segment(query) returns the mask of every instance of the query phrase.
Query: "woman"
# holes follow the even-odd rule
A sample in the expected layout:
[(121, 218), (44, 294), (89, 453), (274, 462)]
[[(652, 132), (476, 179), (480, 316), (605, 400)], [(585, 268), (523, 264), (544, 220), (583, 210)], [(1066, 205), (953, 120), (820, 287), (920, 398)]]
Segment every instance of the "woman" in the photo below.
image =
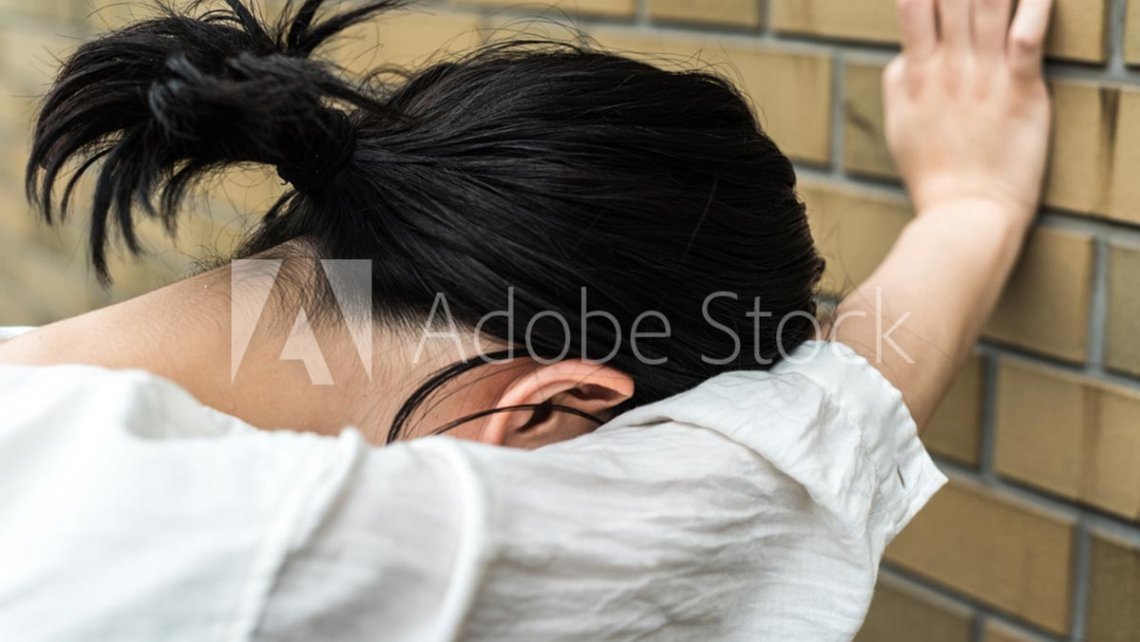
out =
[(226, 0), (226, 8), (195, 17), (174, 13), (88, 42), (64, 65), (40, 112), (28, 175), (29, 190), (50, 223), (65, 213), (74, 178), (55, 196), (65, 166), (97, 171), (91, 233), (93, 265), (106, 278), (105, 250), (113, 231), (135, 252), (134, 216), (156, 216), (173, 228), (182, 194), (208, 172), (245, 162), (272, 166), (293, 188), (256, 227), (233, 263), (128, 302), (39, 329), (0, 345), (0, 493), (13, 508), (0, 518), (0, 636), (21, 639), (714, 639), (839, 640), (852, 638), (866, 611), (882, 549), (944, 481), (916, 438), (995, 305), (1035, 211), (1044, 166), (1050, 108), (1040, 68), (1050, 0), (1022, 0), (1012, 19), (1009, 0), (900, 0), (905, 47), (886, 77), (891, 149), (919, 211), (881, 267), (840, 305), (826, 333), (814, 322), (813, 294), (823, 265), (811, 243), (792, 168), (730, 84), (704, 73), (668, 71), (583, 47), (531, 42), (496, 45), (389, 83), (349, 81), (313, 57), (319, 46), (347, 26), (393, 6), (377, 1), (320, 18), (321, 0), (308, 0), (270, 29), (240, 0)]

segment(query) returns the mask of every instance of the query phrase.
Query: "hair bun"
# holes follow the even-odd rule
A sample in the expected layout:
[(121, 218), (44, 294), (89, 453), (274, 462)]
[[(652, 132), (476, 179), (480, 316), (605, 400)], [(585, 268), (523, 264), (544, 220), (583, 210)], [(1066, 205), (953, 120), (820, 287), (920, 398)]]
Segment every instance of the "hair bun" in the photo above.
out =
[(164, 16), (135, 24), (87, 42), (64, 64), (38, 115), (26, 179), (27, 194), (49, 223), (53, 221), (54, 187), (65, 167), (75, 159), (79, 168), (67, 183), (57, 211), (64, 219), (77, 178), (101, 160), (95, 189), (90, 240), (92, 262), (100, 279), (107, 283), (106, 246), (113, 223), (130, 251), (141, 251), (133, 229), (137, 203), (145, 215), (159, 217), (171, 230), (186, 189), (211, 172), (236, 163), (256, 162), (272, 166), (301, 193), (310, 194), (322, 189), (345, 167), (356, 147), (355, 127), (345, 113), (329, 105), (338, 100), (381, 110), (386, 108), (334, 74), (331, 66), (308, 58), (318, 47), (348, 27), (403, 2), (399, 0), (374, 0), (318, 20), (323, 0), (306, 0), (296, 7), (290, 2), (282, 19), (269, 28), (242, 0), (221, 0), (228, 8), (208, 10), (194, 17), (164, 6)]
[(348, 164), (356, 148), (356, 129), (349, 116), (339, 109), (327, 108), (321, 111), (311, 135), (303, 135), (292, 153), (286, 155), (285, 160), (276, 166), (278, 175), (301, 193), (314, 194), (325, 188)]

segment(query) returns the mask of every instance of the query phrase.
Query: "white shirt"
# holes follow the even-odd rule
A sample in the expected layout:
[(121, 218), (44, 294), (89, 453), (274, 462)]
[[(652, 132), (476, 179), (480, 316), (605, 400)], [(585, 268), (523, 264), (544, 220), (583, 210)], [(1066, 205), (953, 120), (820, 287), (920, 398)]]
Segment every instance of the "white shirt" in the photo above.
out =
[(945, 481), (921, 445), (900, 395), (873, 367), (840, 344), (808, 343), (790, 361), (772, 371), (724, 374), (686, 393), (624, 414), (590, 435), (528, 453), (438, 437), (372, 449), (353, 428), (334, 438), (287, 431), (261, 431), (204, 406), (171, 382), (141, 371), (113, 371), (90, 366), (0, 367), (0, 640), (40, 641), (387, 640), (653, 640), (846, 641), (855, 636), (869, 604), (883, 548)]

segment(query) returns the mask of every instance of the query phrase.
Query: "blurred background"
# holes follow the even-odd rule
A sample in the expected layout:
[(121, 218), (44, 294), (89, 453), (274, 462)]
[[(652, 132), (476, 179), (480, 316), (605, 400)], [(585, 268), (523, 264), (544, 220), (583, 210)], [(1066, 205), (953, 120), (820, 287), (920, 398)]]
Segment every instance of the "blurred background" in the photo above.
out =
[[(952, 481), (888, 550), (876, 597), (859, 642), (1010, 642), (1076, 640), (1123, 642), (1140, 640), (1140, 0), (1059, 0), (1048, 65), (1057, 104), (1056, 133), (1043, 213), (1020, 266), (973, 359), (923, 437)], [(746, 88), (763, 123), (798, 166), (816, 237), (829, 261), (826, 290), (841, 294), (870, 273), (912, 214), (883, 141), (880, 71), (897, 49), (895, 0), (569, 0), (553, 6), (489, 0), (427, 2), (359, 29), (326, 51), (349, 70), (365, 71), (379, 65), (416, 65), (457, 53), (484, 41), (524, 33), (568, 38), (571, 21), (605, 46), (673, 66), (712, 66)], [(67, 226), (52, 230), (39, 225), (24, 201), (21, 183), (30, 121), (60, 59), (90, 35), (148, 15), (147, 4), (130, 0), (0, 0), (0, 325), (44, 324), (153, 289), (229, 252), (246, 228), (283, 189), (273, 172), (238, 171), (215, 182), (202, 195), (174, 244), (154, 225), (143, 232), (151, 251), (145, 259), (114, 259), (115, 286), (100, 289), (87, 265), (86, 220), (80, 206)], [(260, 0), (267, 12), (279, 9), (281, 0)], [(90, 186), (82, 186), (75, 202), (82, 204)]]

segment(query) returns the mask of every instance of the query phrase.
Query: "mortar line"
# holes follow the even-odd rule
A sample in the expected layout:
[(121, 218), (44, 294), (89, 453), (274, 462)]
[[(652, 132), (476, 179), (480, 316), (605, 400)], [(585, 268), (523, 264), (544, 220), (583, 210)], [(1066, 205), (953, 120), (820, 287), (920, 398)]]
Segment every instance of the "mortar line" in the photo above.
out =
[(1109, 272), (1109, 255), (1108, 242), (1103, 239), (1097, 239), (1094, 243), (1090, 308), (1088, 316), (1089, 331), (1087, 340), (1088, 346), (1088, 367), (1100, 377), (1104, 374), (1106, 361), (1107, 331), (1109, 300), (1108, 286)]
[(1108, 70), (1110, 74), (1126, 75), (1128, 70), (1125, 60), (1125, 27), (1127, 15), (1127, 0), (1113, 0), (1109, 4), (1106, 16), (1105, 34), (1109, 64)]
[(997, 357), (984, 354), (983, 370), (983, 387), (981, 441), (979, 445), (979, 471), (982, 478), (992, 481), (994, 474), (994, 466), (996, 442), (996, 412), (999, 389), (999, 365)]
[(837, 49), (831, 59), (831, 90), (832, 96), (830, 108), (830, 152), (831, 156), (830, 175), (843, 177), (843, 157), (845, 145), (844, 123), (845, 107), (845, 55), (842, 49)]
[(1082, 642), (1085, 637), (1090, 571), (1091, 542), (1086, 515), (1081, 515), (1077, 525), (1074, 544), (1074, 553), (1073, 566), (1074, 580), (1072, 585), (1071, 604), (1071, 632), (1070, 641), (1075, 642)]
[(979, 615), (1001, 621), (1049, 642), (1069, 642), (1069, 637), (1047, 631), (1039, 625), (1022, 619), (1015, 615), (1003, 613), (980, 599), (941, 585), (936, 581), (925, 577), (900, 565), (884, 560), (882, 564), (885, 575), (911, 583), (915, 586), (956, 604), (972, 608)]

